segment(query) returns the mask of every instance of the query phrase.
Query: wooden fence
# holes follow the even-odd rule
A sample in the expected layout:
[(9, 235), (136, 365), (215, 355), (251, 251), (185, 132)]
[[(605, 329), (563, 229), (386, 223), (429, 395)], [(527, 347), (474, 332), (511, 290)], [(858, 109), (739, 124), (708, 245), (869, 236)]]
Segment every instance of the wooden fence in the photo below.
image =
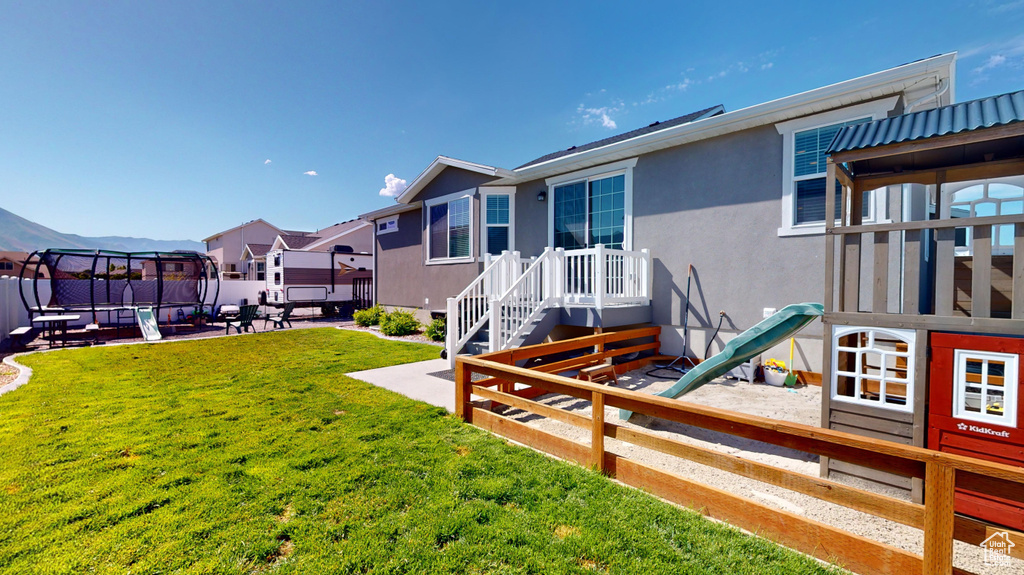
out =
[[(1024, 535), (954, 514), (954, 488), (963, 488), (1024, 503), (1024, 469), (809, 426), (720, 410), (628, 390), (594, 384), (556, 374), (637, 351), (658, 349), (658, 327), (602, 334), (471, 357), (458, 357), (456, 369), (456, 411), (465, 421), (544, 452), (597, 469), (625, 483), (745, 529), (789, 547), (857, 572), (868, 574), (937, 574), (968, 573), (952, 567), (954, 539), (978, 545), (994, 533), (1006, 531), (1015, 545), (1010, 555), (1024, 560)], [(923, 530), (924, 544), (922, 556), (672, 474), (604, 450), (606, 437), (682, 458)], [(920, 505), (810, 475), (806, 475), (604, 421), (605, 405), (902, 475), (925, 479), (925, 505)], [(554, 435), (491, 412), (475, 396), (592, 431), (589, 445)], [(542, 404), (531, 399), (543, 393), (555, 393), (591, 401), (593, 409), (590, 417)], [(516, 365), (548, 358), (545, 364), (529, 369)], [(587, 355), (558, 359), (555, 355), (583, 351)], [(473, 383), (473, 373), (490, 377)], [(515, 391), (515, 383), (526, 384), (527, 388)], [(608, 344), (625, 345), (613, 350)]]

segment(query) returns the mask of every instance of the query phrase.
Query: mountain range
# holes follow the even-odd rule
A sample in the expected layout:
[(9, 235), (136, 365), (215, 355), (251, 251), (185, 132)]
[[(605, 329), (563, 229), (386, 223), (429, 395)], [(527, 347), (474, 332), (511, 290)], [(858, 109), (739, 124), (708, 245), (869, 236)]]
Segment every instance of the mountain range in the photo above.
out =
[(142, 238), (116, 236), (88, 237), (72, 234), (65, 234), (28, 220), (4, 209), (0, 208), (0, 251), (18, 251), (29, 252), (51, 248), (102, 249), (131, 252), (189, 250), (205, 252), (205, 244), (190, 240), (157, 240)]

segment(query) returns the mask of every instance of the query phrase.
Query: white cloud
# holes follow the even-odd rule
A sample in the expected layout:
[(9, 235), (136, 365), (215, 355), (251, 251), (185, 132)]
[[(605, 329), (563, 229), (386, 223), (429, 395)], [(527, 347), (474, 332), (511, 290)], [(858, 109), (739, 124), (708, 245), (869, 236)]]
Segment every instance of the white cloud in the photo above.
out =
[(394, 174), (388, 174), (385, 178), (385, 187), (380, 189), (379, 194), (380, 196), (389, 197), (397, 197), (408, 187), (407, 180), (396, 177)]
[(302, 173), (305, 175), (312, 176), (317, 176), (318, 174), (316, 171), (312, 170), (308, 171)]
[(600, 123), (602, 127), (609, 129), (617, 129), (617, 124), (612, 115), (622, 111), (625, 106), (621, 101), (612, 105), (599, 107), (587, 107), (581, 103), (577, 108), (577, 113), (580, 114), (583, 124)]
[(273, 162), (269, 159), (266, 159), (264, 163), (264, 165), (268, 165), (272, 163)]
[(768, 62), (766, 63), (761, 65), (761, 70), (767, 70), (772, 68), (774, 64), (773, 62)]
[(1007, 58), (1001, 54), (992, 54), (984, 64), (978, 67), (974, 68), (973, 72), (979, 74), (1002, 65), (1006, 62)]

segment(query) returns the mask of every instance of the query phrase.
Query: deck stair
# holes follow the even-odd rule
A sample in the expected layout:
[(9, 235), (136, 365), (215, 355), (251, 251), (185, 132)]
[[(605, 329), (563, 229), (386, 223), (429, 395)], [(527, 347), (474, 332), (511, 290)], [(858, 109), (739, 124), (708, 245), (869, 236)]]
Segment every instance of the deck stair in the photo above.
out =
[(559, 323), (560, 309), (570, 306), (600, 308), (619, 306), (649, 306), (651, 289), (651, 263), (649, 250), (636, 251), (614, 250), (598, 245), (593, 248), (570, 250), (548, 248), (538, 257), (526, 259), (517, 252), (503, 252), (500, 256), (486, 261), (484, 271), (456, 297), (448, 299), (446, 308), (447, 326), (446, 352), (451, 361), (459, 354), (477, 354), (537, 343)]

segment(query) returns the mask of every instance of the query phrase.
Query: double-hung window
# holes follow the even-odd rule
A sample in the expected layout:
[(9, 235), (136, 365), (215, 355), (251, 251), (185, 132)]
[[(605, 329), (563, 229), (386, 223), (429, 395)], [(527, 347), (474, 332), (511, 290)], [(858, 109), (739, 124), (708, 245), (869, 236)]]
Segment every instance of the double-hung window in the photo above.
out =
[(481, 188), (481, 218), (483, 222), (484, 231), (482, 235), (482, 253), (498, 256), (504, 251), (514, 251), (514, 187), (495, 187), (493, 188)]
[(568, 249), (582, 249), (600, 244), (613, 249), (631, 249), (632, 171), (637, 159), (622, 162), (548, 180), (551, 199), (550, 211), (552, 226), (550, 240), (552, 247)]
[[(871, 121), (870, 117), (828, 125), (794, 133), (794, 189), (795, 201), (794, 225), (812, 224), (825, 224), (826, 180), (826, 151), (836, 133), (842, 128)], [(835, 188), (836, 200), (834, 218), (839, 219), (841, 212), (841, 189), (837, 179)], [(870, 192), (866, 192), (862, 215), (863, 219), (870, 219), (871, 211)]]
[[(825, 225), (827, 149), (836, 133), (844, 127), (883, 118), (894, 108), (898, 97), (884, 99), (776, 124), (776, 128), (783, 137), (783, 182), (782, 225), (779, 229), (779, 235), (795, 235), (823, 233)], [(864, 194), (862, 217), (864, 221), (878, 221), (885, 218), (885, 194), (867, 190)], [(841, 213), (841, 188), (837, 181), (835, 189), (831, 191), (837, 198), (835, 212), (829, 216), (838, 219)]]
[(472, 196), (473, 190), (433, 200), (427, 202), (428, 231), (427, 235), (428, 251), (428, 260), (434, 262), (468, 261), (473, 258), (472, 241)]

